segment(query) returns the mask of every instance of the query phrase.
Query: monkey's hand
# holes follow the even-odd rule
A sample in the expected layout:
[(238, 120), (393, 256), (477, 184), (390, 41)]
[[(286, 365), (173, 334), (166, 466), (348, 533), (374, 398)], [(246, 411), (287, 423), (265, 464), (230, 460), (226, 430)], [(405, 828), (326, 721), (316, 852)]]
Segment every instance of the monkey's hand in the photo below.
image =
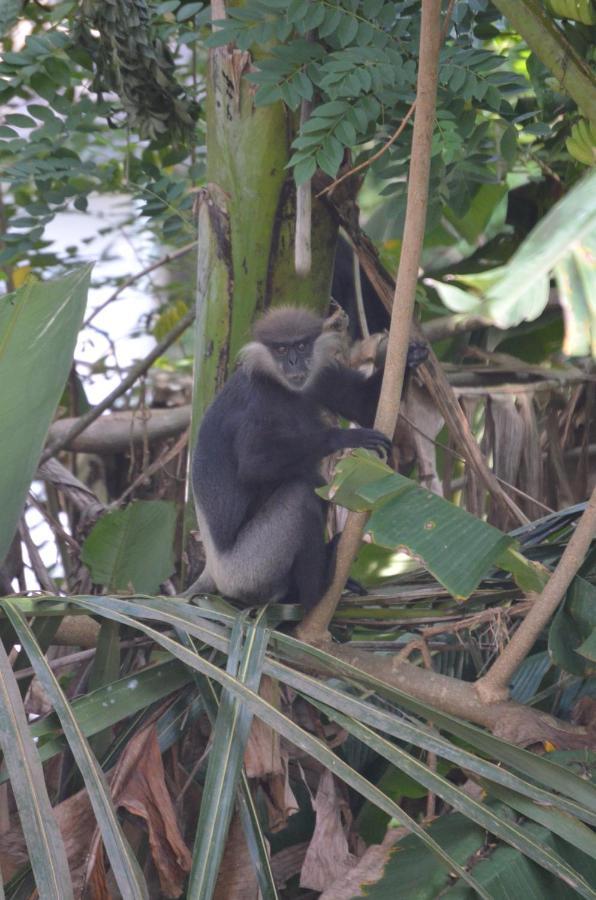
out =
[(390, 453), (392, 444), (391, 440), (382, 433), (374, 429), (360, 428), (355, 429), (348, 429), (349, 442), (348, 446), (352, 448), (362, 448), (372, 450), (376, 452), (381, 456), (387, 457)]
[[(410, 370), (414, 370), (428, 358), (429, 350), (427, 343), (419, 340), (411, 340), (408, 345), (406, 364), (406, 369)], [(375, 368), (383, 368), (386, 360), (388, 335), (384, 334), (380, 338), (377, 343), (374, 355), (374, 364)], [(374, 339), (379, 337), (379, 335), (371, 335), (368, 340), (369, 344)], [(358, 345), (362, 346), (367, 342), (361, 341)]]
[(429, 352), (427, 344), (421, 341), (410, 341), (408, 349), (406, 364), (407, 368), (414, 370), (428, 358)]

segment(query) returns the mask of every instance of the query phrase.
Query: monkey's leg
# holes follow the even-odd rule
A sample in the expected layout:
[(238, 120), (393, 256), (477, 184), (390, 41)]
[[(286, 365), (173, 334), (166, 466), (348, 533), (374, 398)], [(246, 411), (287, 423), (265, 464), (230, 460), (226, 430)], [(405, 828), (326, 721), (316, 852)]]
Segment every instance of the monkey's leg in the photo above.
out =
[[(313, 527), (310, 513), (316, 501), (320, 506), (320, 501), (313, 492), (312, 486), (303, 481), (297, 480), (284, 483), (271, 494), (250, 520), (243, 525), (232, 548), (223, 552), (217, 552), (212, 543), (207, 552), (211, 574), (220, 593), (247, 603), (263, 603), (280, 600), (287, 595), (290, 585), (291, 570), (305, 540), (305, 534)], [(322, 543), (322, 525), (318, 532)]]
[(311, 491), (301, 508), (301, 541), (296, 553), (290, 574), (290, 586), (287, 601), (299, 603), (307, 610), (315, 606), (322, 597), (330, 582), (333, 572), (333, 565), (330, 570), (330, 554), (324, 538), (325, 504)]
[(203, 571), (198, 577), (180, 596), (188, 598), (191, 598), (199, 594), (208, 593), (217, 593), (217, 586), (214, 580), (208, 571), (208, 567), (206, 564)]

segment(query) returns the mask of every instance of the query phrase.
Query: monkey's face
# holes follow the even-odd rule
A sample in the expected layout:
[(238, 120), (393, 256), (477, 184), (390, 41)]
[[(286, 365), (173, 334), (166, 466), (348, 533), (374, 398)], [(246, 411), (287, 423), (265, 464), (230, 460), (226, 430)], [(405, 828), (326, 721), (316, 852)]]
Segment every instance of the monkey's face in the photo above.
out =
[(313, 339), (305, 337), (292, 342), (282, 343), (272, 343), (268, 345), (272, 357), (280, 373), (289, 386), (295, 390), (303, 387), (310, 373), (313, 355)]

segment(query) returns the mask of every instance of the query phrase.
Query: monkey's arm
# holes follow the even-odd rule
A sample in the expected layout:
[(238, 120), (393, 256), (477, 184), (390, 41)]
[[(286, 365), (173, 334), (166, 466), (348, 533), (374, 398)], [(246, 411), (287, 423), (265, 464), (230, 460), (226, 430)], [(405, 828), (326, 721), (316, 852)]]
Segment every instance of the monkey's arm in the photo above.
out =
[(245, 483), (267, 483), (311, 476), (323, 458), (341, 449), (361, 447), (377, 451), (381, 449), (387, 452), (389, 443), (384, 435), (370, 428), (346, 429), (320, 426), (322, 427), (298, 434), (282, 429), (269, 429), (266, 433), (257, 427), (244, 432), (237, 445), (238, 479)]
[[(314, 384), (311, 392), (321, 405), (349, 420), (369, 428), (373, 425), (381, 388), (384, 368), (384, 354), (381, 365), (369, 376), (340, 364), (335, 364), (324, 369)], [(410, 371), (425, 361), (428, 355), (427, 345), (411, 340), (408, 350), (408, 356), (406, 364), (406, 380)]]
[(313, 386), (312, 393), (320, 404), (335, 413), (366, 428), (372, 427), (381, 388), (383, 369), (378, 369), (369, 376), (340, 364), (336, 364), (323, 370)]

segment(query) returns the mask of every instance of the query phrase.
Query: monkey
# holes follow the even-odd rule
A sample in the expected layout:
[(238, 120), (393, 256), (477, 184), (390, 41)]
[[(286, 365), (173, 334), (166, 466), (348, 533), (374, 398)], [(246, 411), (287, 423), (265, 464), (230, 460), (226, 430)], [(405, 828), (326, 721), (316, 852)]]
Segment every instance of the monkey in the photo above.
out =
[[(314, 490), (325, 483), (318, 469), (323, 458), (344, 448), (364, 448), (388, 454), (392, 442), (372, 426), (382, 379), (382, 368), (367, 376), (342, 364), (337, 358), (340, 335), (323, 329), (324, 320), (303, 307), (274, 307), (253, 326), (253, 339), (240, 350), (238, 368), (205, 412), (192, 457), (192, 485), (199, 528), (206, 555), (205, 570), (186, 592), (187, 597), (200, 592), (218, 593), (247, 605), (294, 601), (308, 610), (318, 603), (332, 579), (334, 567), (333, 544), (326, 544), (324, 534), (326, 505)], [(357, 423), (362, 427), (347, 429), (330, 425), (323, 420), (324, 409)]]

